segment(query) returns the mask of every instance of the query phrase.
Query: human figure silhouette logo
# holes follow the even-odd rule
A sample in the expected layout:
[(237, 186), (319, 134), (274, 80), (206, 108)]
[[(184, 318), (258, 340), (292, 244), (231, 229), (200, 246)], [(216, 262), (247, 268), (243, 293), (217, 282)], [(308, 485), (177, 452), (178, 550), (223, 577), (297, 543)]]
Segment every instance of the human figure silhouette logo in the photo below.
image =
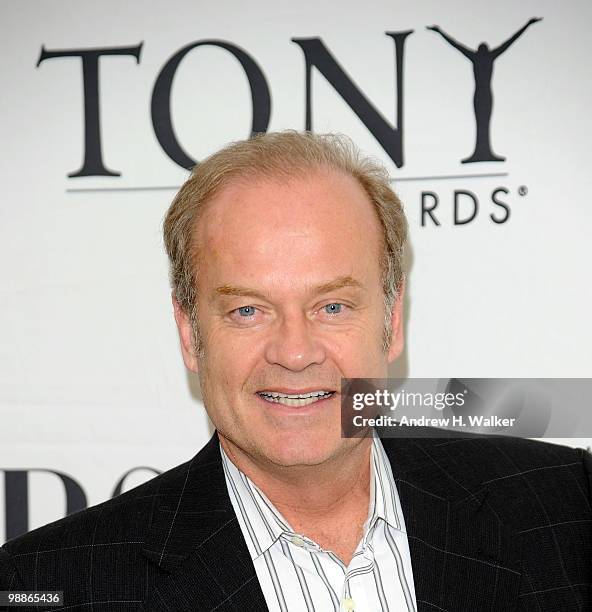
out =
[(476, 127), (476, 138), (474, 152), (468, 157), (462, 160), (462, 163), (469, 163), (487, 161), (505, 161), (505, 157), (494, 154), (491, 147), (490, 132), (490, 125), (493, 102), (493, 94), (491, 86), (494, 65), (494, 61), (512, 45), (526, 30), (531, 25), (543, 19), (541, 18), (532, 18), (519, 30), (507, 40), (496, 48), (492, 49), (483, 41), (476, 50), (468, 48), (441, 30), (439, 26), (427, 26), (427, 29), (438, 33), (451, 45), (471, 61), (473, 67), (475, 90), (473, 99)]

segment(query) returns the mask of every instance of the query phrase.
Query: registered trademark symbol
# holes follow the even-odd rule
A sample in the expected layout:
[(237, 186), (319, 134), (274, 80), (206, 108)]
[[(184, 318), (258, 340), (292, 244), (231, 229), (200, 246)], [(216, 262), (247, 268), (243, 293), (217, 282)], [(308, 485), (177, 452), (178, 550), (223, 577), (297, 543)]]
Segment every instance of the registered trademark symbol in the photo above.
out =
[(525, 185), (521, 185), (518, 189), (518, 194), (521, 196), (526, 196), (528, 193), (528, 189)]

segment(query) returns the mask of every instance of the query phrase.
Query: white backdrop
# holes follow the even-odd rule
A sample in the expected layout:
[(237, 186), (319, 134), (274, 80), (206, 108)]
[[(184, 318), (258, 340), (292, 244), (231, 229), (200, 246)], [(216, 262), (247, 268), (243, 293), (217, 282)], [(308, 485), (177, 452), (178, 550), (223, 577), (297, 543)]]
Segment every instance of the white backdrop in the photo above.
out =
[[(156, 136), (151, 116), (151, 100), (156, 79), (168, 60), (182, 48), (197, 41), (214, 40), (238, 46), (256, 62), (267, 82), (272, 106), (268, 130), (305, 127), (305, 57), (301, 45), (291, 39), (319, 39), (375, 109), (402, 134), (404, 162), (399, 168), (319, 69), (312, 69), (311, 107), (314, 130), (346, 132), (364, 151), (386, 162), (409, 217), (411, 236), (406, 326), (407, 349), (392, 374), (431, 377), (589, 377), (592, 364), (590, 262), (591, 188), (589, 143), (592, 139), (589, 34), (592, 6), (587, 0), (517, 2), (354, 0), (240, 3), (236, 2), (56, 1), (0, 1), (0, 120), (2, 124), (0, 239), (2, 274), (0, 306), (0, 542), (6, 538), (5, 513), (28, 507), (27, 526), (32, 528), (65, 515), (65, 495), (61, 480), (47, 469), (69, 475), (85, 493), (88, 506), (109, 498), (122, 475), (140, 465), (162, 471), (190, 458), (208, 440), (211, 429), (200, 402), (197, 384), (184, 370), (174, 326), (160, 226), (164, 213), (187, 172), (165, 153)], [(249, 136), (252, 113), (250, 85), (238, 60), (220, 46), (203, 45), (188, 52), (175, 73), (171, 95), (171, 119), (181, 147), (197, 161), (229, 141)], [(507, 160), (461, 163), (475, 148), (474, 79), (471, 62), (427, 26), (435, 24), (473, 50), (482, 40), (495, 48), (534, 17), (543, 17), (494, 61), (491, 142), (493, 151)], [(132, 55), (104, 56), (99, 61), (99, 112), (103, 164), (122, 175), (67, 177), (80, 169), (85, 154), (83, 81), (80, 57), (41, 58), (42, 52), (140, 46), (139, 61)], [(454, 225), (454, 190), (471, 191), (480, 205), (472, 222)], [(397, 91), (394, 40), (384, 33), (411, 31), (404, 43), (402, 90)], [(422, 191), (438, 196), (437, 225), (421, 211)], [(149, 469), (137, 469), (122, 484), (125, 490), (154, 475)], [(15, 488), (15, 470), (29, 470), (27, 490)], [(458, 195), (460, 216), (471, 216), (470, 196)], [(404, 123), (397, 126), (397, 93), (404, 104)], [(583, 438), (565, 444), (590, 444)]]

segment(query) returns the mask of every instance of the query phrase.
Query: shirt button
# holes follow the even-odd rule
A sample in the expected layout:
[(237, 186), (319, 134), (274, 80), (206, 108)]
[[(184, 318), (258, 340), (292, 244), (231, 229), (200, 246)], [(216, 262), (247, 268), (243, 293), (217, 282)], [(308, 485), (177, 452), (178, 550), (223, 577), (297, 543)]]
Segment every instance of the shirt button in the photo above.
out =
[(300, 538), (296, 536), (293, 536), (291, 539), (292, 544), (293, 544), (300, 547), (304, 546), (304, 541)]
[(355, 602), (352, 598), (348, 597), (344, 597), (342, 601), (343, 608), (348, 612), (354, 612), (355, 608)]

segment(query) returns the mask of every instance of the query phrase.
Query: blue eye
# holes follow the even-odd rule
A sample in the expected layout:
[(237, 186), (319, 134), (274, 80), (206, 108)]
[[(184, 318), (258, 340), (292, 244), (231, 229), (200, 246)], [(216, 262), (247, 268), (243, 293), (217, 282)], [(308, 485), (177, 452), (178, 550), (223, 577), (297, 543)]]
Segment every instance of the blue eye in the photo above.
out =
[(237, 309), (237, 311), (241, 317), (249, 317), (254, 315), (255, 309), (253, 306), (245, 306)]
[(332, 303), (322, 307), (324, 308), (326, 313), (329, 314), (337, 314), (341, 312), (342, 308), (343, 305), (339, 303)]

